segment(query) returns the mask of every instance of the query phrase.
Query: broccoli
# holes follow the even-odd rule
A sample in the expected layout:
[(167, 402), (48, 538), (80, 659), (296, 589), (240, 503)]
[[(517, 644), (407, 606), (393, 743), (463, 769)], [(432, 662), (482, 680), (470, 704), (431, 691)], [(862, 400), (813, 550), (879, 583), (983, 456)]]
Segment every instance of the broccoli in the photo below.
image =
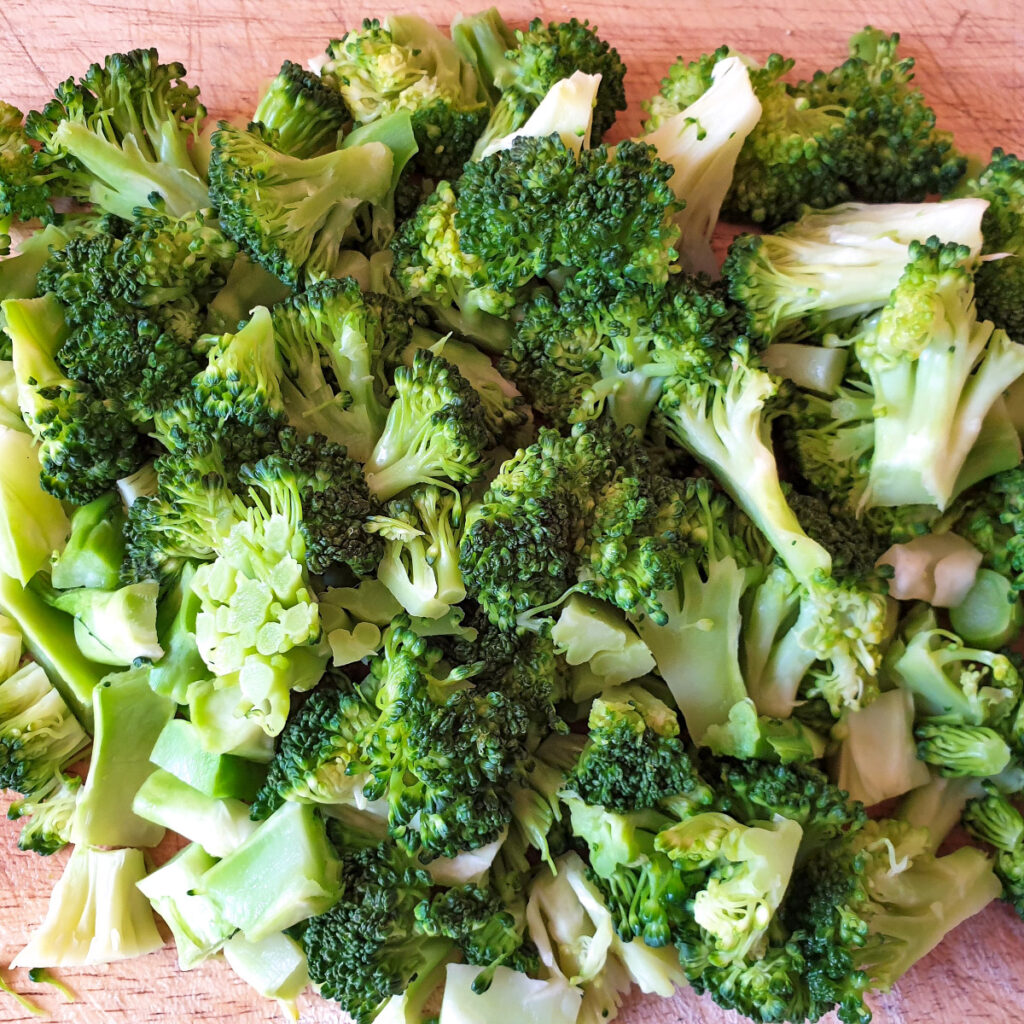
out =
[(225, 280), (237, 249), (210, 220), (209, 211), (200, 211), (177, 220), (154, 214), (138, 219), (122, 237), (103, 232), (73, 239), (51, 256), (38, 275), (38, 289), (51, 292), (60, 300), (71, 331), (56, 355), (69, 376), (92, 386), (99, 394), (117, 396), (140, 425), (148, 424), (155, 411), (172, 403), (202, 366), (203, 309)]
[(357, 124), (369, 124), (398, 109), (410, 111), (418, 152), (412, 164), (422, 173), (437, 179), (459, 174), (487, 122), (489, 108), (480, 90), (475, 72), (448, 38), (422, 18), (409, 14), (389, 16), (383, 21), (364, 19), (362, 27), (330, 42), (322, 73), (325, 84), (340, 93)]
[(981, 223), (985, 207), (976, 199), (959, 199), (940, 204), (844, 204), (825, 211), (807, 211), (800, 219), (772, 234), (739, 236), (732, 244), (722, 272), (732, 298), (747, 311), (751, 332), (768, 342), (783, 338), (794, 340), (827, 330), (841, 330), (847, 322), (883, 308), (906, 269), (909, 243), (935, 236), (947, 242), (965, 245), (976, 256), (982, 247)]
[(383, 430), (365, 466), (366, 478), (371, 494), (380, 500), (385, 500), (416, 484), (444, 483), (447, 479), (459, 484), (471, 482), (480, 477), (487, 467), (485, 452), (495, 444), (480, 397), (454, 366), (442, 357), (422, 349), (415, 352), (411, 367), (399, 366), (394, 373), (394, 398)]
[(956, 194), (982, 198), (989, 202), (982, 221), (984, 244), (982, 250), (983, 254), (1008, 254), (1003, 258), (984, 262), (975, 273), (976, 295), (979, 318), (991, 320), (1013, 338), (1024, 337), (1024, 315), (1021, 311), (1024, 288), (1024, 273), (1021, 268), (1024, 257), (1024, 161), (997, 148), (992, 151), (990, 164), (958, 190)]
[(617, 112), (627, 108), (623, 82), (626, 70), (616, 50), (599, 38), (589, 24), (574, 19), (561, 24), (534, 19), (526, 30), (511, 31), (495, 9), (456, 19), (452, 26), (452, 37), (465, 58), (473, 64), (484, 89), (496, 101), (486, 126), (476, 143), (472, 156), (476, 159), (495, 141), (511, 134), (523, 125), (555, 83), (578, 71), (601, 76), (593, 118), (592, 137), (597, 144), (614, 122)]
[(71, 823), (82, 783), (79, 777), (62, 773), (54, 776), (53, 785), (36, 794), (10, 803), (7, 815), (9, 819), (18, 820), (26, 817), (30, 818), (22, 828), (18, 841), (18, 849), (47, 856), (59, 851), (71, 841)]
[(1020, 917), (1024, 916), (1024, 818), (1008, 797), (1002, 794), (992, 784), (986, 784), (986, 795), (968, 802), (963, 817), (964, 825), (971, 836), (991, 846), (995, 851), (994, 871), (1002, 886), (1002, 898), (1012, 905)]
[(45, 918), (28, 943), (14, 958), (19, 967), (69, 967), (105, 963), (148, 954), (161, 948), (163, 944), (147, 899), (135, 886), (147, 875), (143, 852), (136, 849), (101, 850), (82, 845), (73, 850), (51, 895)]
[(319, 76), (286, 59), (279, 72), (264, 92), (251, 120), (273, 134), (275, 148), (288, 155), (301, 159), (307, 159), (335, 149), (344, 126), (350, 118), (349, 110), (342, 96)]
[(290, 427), (278, 433), (278, 451), (253, 465), (243, 467), (239, 474), (241, 483), (262, 493), (272, 505), (284, 507), (297, 503), (301, 511), (300, 532), (305, 544), (305, 563), (310, 572), (322, 574), (336, 566), (345, 565), (358, 575), (371, 575), (382, 558), (384, 546), (364, 527), (378, 508), (370, 499), (365, 480), (358, 464), (348, 457), (345, 447), (314, 435), (301, 437)]
[(6, 255), (10, 239), (6, 232), (13, 221), (30, 221), (38, 217), (44, 224), (52, 224), (57, 218), (52, 203), (54, 187), (60, 195), (60, 169), (50, 174), (38, 158), (30, 137), (26, 134), (22, 112), (10, 104), (0, 101), (0, 255)]
[(383, 557), (377, 571), (378, 579), (385, 584), (399, 603), (410, 615), (438, 619), (447, 614), (451, 606), (460, 603), (467, 594), (459, 568), (459, 541), (463, 520), (463, 501), (458, 493), (430, 485), (417, 487), (405, 498), (396, 499), (389, 503), (383, 515), (372, 516), (365, 528), (384, 539)]
[(60, 694), (53, 686), (38, 663), (32, 662), (24, 666), (0, 684), (0, 788), (14, 790), (32, 799), (50, 793), (58, 774), (73, 763), (88, 745), (89, 738)]
[(145, 441), (136, 431), (120, 401), (92, 388), (89, 384), (69, 379), (61, 370), (55, 356), (69, 332), (59, 302), (53, 295), (35, 299), (9, 300), (2, 303), (7, 331), (12, 340), (20, 409), (39, 446), (40, 486), (55, 497), (81, 506), (111, 489), (117, 480), (137, 470), (145, 460)]
[(272, 308), (274, 335), (285, 373), (281, 383), (285, 411), (290, 422), (303, 432), (313, 430), (346, 447), (353, 459), (367, 462), (387, 418), (384, 365), (387, 352), (405, 347), (412, 334), (411, 315), (399, 303), (381, 296), (364, 295), (352, 278), (320, 282)]
[(856, 335), (854, 345), (858, 360), (871, 381), (875, 401), (874, 446), (865, 498), (866, 505), (934, 504), (943, 510), (954, 495), (958, 478), (979, 433), (981, 424), (1002, 393), (1024, 370), (1024, 346), (1012, 342), (1004, 332), (976, 319), (968, 248), (951, 243), (943, 244), (933, 237), (924, 243), (911, 242), (907, 267), (881, 312)]
[(677, 113), (658, 119), (639, 140), (654, 147), (659, 157), (675, 169), (668, 185), (684, 207), (675, 217), (680, 229), (679, 252), (684, 269), (715, 274), (718, 265), (711, 250), (711, 239), (744, 142), (757, 127), (763, 109), (753, 90), (750, 74), (739, 57), (725, 57), (712, 68), (707, 89)]
[(313, 692), (302, 706), (291, 714), (278, 742), (278, 747), (265, 781), (252, 803), (251, 816), (257, 820), (265, 819), (287, 800), (325, 804), (353, 803), (367, 779), (348, 770), (360, 756), (358, 740), (362, 732), (372, 726), (375, 719), (372, 706), (352, 683), (341, 673), (331, 673)]
[(456, 953), (454, 940), (423, 936), (416, 918), (416, 909), (431, 893), (431, 880), (394, 843), (387, 841), (379, 846), (345, 853), (343, 861), (344, 890), (339, 901), (325, 913), (311, 918), (303, 927), (301, 941), (308, 959), (309, 975), (324, 997), (337, 1001), (357, 1024), (371, 1024), (391, 997), (406, 993), (407, 1000), (419, 990), (429, 996), (440, 980), (436, 971)]
[(89, 200), (103, 210), (131, 220), (136, 208), (154, 207), (176, 218), (209, 205), (206, 184), (196, 167), (191, 149), (199, 133), (206, 110), (198, 101), (198, 90), (184, 83), (185, 68), (179, 63), (161, 64), (155, 48), (108, 55), (102, 65), (94, 62), (79, 81), (70, 78), (57, 87), (54, 98), (39, 112), (29, 113), (24, 133), (41, 144), (47, 156), (37, 155), (36, 162), (51, 172), (58, 167), (67, 180), (61, 187), (76, 198)]
[(256, 261), (292, 287), (330, 277), (360, 209), (366, 204), (383, 204), (392, 188), (395, 159), (390, 149), (381, 142), (370, 142), (303, 159), (275, 149), (257, 125), (245, 131), (222, 121), (213, 137), (213, 154), (210, 166), (210, 197), (217, 207), (223, 231)]
[(99, 590), (113, 590), (117, 588), (125, 550), (123, 532), (125, 517), (123, 508), (115, 495), (107, 494), (74, 511), (71, 521), (71, 534), (62, 552), (51, 563), (51, 581), (54, 587), (61, 590), (81, 587)]

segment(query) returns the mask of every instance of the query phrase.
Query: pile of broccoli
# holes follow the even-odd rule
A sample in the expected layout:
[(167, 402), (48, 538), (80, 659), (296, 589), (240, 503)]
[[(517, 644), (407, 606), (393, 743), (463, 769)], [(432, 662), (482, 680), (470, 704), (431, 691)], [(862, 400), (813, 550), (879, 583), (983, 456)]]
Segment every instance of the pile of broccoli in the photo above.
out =
[[(632, 986), (667, 997), (684, 984), (757, 1022), (869, 1021), (868, 992), (888, 989), (955, 926), (1001, 895), (1024, 916), (1024, 666), (1013, 648), (1024, 627), (1024, 384), (1024, 162), (1000, 149), (973, 169), (936, 124), (895, 36), (865, 28), (839, 67), (787, 82), (794, 63), (775, 53), (760, 63), (722, 48), (669, 68), (639, 137), (607, 141), (625, 101), (623, 61), (587, 21), (508, 26), (495, 9), (457, 18), (447, 33), (413, 14), (363, 21), (306, 68), (286, 59), (246, 124), (209, 121), (184, 68), (147, 49), (113, 55), (60, 85), (41, 112), (0, 105), (0, 232), (16, 251), (0, 260), (0, 782), (13, 793), (22, 849), (44, 855), (75, 846), (43, 923), (14, 963), (39, 968), (101, 963), (159, 948), (154, 912), (167, 923), (186, 971), (219, 954), (255, 989), (291, 1011), (310, 984), (360, 1023), (419, 1020), (442, 987), (439, 1024), (489, 1021), (527, 1002), (549, 1024), (610, 1021)], [(738, 234), (720, 267), (709, 244), (721, 216), (772, 232)], [(146, 854), (170, 829), (189, 844), (154, 871)], [(939, 854), (959, 820), (976, 844)]]

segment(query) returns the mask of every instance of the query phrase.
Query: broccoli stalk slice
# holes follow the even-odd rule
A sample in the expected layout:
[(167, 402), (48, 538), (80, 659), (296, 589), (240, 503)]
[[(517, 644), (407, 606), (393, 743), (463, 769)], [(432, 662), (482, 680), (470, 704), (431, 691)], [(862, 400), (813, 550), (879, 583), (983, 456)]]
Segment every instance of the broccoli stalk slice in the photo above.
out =
[[(668, 684), (692, 737), (700, 743), (709, 726), (726, 724), (731, 707), (748, 697), (739, 660), (739, 640), (741, 628), (740, 601), (751, 581), (750, 571), (739, 566), (734, 558), (729, 557), (710, 562), (706, 579), (702, 579), (695, 562), (689, 560), (681, 566), (679, 587), (658, 595), (669, 621), (662, 625), (645, 616), (637, 624), (640, 635), (653, 655), (660, 674)], [(715, 686), (707, 685), (708, 678), (715, 678)]]
[(116, 495), (110, 493), (74, 511), (71, 522), (71, 534), (64, 549), (51, 564), (51, 582), (56, 589), (90, 588), (96, 590), (115, 590), (120, 580), (120, 571), (124, 556), (123, 528), (125, 519), (123, 509)]
[(717, 269), (710, 245), (721, 207), (731, 183), (737, 158), (746, 139), (761, 117), (761, 106), (751, 86), (750, 76), (740, 57), (728, 57), (716, 64), (712, 71), (712, 84), (700, 98), (678, 113), (661, 121), (655, 129), (638, 140), (655, 147), (660, 158), (671, 165), (675, 172), (668, 184), (678, 200), (686, 204), (674, 219), (680, 228), (680, 240), (677, 244), (683, 268), (690, 272), (714, 273)]
[(213, 798), (231, 798), (251, 802), (266, 777), (266, 768), (244, 758), (206, 750), (203, 746), (200, 732), (193, 724), (183, 719), (173, 719), (164, 728), (157, 739), (150, 757), (153, 764), (167, 771), (191, 787)]
[(28, 943), (15, 957), (12, 966), (39, 967), (69, 967), (105, 963), (144, 955), (158, 950), (163, 944), (146, 898), (136, 887), (146, 874), (143, 852), (137, 849), (100, 850), (78, 845), (73, 851), (51, 895), (45, 918)]
[(297, 942), (285, 932), (278, 932), (256, 942), (251, 942), (238, 932), (223, 945), (224, 956), (233, 970), (263, 998), (272, 998), (277, 1001), (286, 1019), (298, 1020), (297, 999), (309, 984), (306, 956)]
[(132, 803), (138, 789), (155, 768), (149, 758), (157, 738), (173, 716), (175, 707), (172, 701), (153, 692), (148, 685), (148, 668), (142, 667), (108, 676), (93, 691), (95, 738), (88, 776), (80, 795), (71, 826), (72, 842), (95, 846), (156, 846), (164, 835), (164, 827), (157, 827), (132, 812)]

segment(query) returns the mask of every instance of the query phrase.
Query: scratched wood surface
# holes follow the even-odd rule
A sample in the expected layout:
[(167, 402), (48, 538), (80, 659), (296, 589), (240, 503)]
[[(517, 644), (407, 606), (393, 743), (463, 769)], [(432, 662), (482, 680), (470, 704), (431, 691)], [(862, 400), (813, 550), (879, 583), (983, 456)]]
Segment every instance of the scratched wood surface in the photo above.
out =
[[(519, 24), (536, 15), (546, 18), (589, 17), (618, 48), (628, 67), (629, 108), (618, 134), (629, 134), (639, 122), (639, 107), (677, 53), (693, 57), (724, 42), (761, 59), (774, 49), (795, 58), (802, 76), (841, 60), (848, 35), (869, 23), (902, 32), (906, 51), (918, 57), (918, 81), (938, 112), (941, 127), (953, 131), (963, 150), (983, 155), (996, 145), (1019, 152), (1024, 146), (1024, 8), (1018, 0), (897, 0), (890, 4), (838, 0), (820, 5), (812, 0), (752, 4), (687, 0), (594, 0), (565, 3), (508, 1), (498, 4), (509, 21)], [(242, 0), (0, 0), (0, 97), (27, 109), (43, 104), (54, 84), (111, 51), (155, 44), (165, 58), (181, 59), (215, 117), (251, 113), (260, 89), (286, 57), (302, 62), (364, 16), (409, 9), (444, 25), (461, 5), (443, 2), (415, 3)], [(872, 1000), (879, 1024), (1024, 1024), (1024, 925), (1002, 905), (995, 905), (964, 926), (906, 976), (893, 993)], [(19, 990), (35, 995), (54, 1020), (76, 1024), (141, 1024), (152, 1021), (252, 1024), (279, 1019), (276, 1007), (257, 998), (220, 962), (182, 974), (169, 947), (149, 957), (100, 969), (63, 972), (80, 999), (74, 1004), (29, 982), (23, 971), (6, 974)], [(66, 853), (46, 859), (17, 851), (15, 825), (0, 823), (0, 964), (7, 965), (45, 912), (49, 892), (62, 871)], [(689, 992), (668, 1001), (630, 997), (620, 1015), (624, 1024), (722, 1024), (739, 1020)], [(310, 1024), (344, 1021), (336, 1007), (311, 996), (304, 1000), (302, 1020)], [(33, 1021), (0, 992), (0, 1022)], [(154, 853), (161, 863), (175, 847), (169, 842)]]

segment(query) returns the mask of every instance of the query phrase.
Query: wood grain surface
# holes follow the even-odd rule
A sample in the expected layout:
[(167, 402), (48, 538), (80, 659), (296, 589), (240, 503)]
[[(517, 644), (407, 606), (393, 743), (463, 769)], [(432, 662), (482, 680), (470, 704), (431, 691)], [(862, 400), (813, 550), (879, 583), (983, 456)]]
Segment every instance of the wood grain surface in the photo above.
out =
[[(796, 59), (799, 76), (840, 62), (848, 35), (869, 23), (902, 33), (905, 51), (918, 57), (917, 80), (938, 112), (940, 127), (953, 131), (962, 150), (983, 155), (996, 145), (1019, 152), (1024, 148), (1024, 6), (1017, 0), (896, 0), (889, 4), (837, 0), (823, 5), (810, 0), (753, 4), (686, 0), (595, 0), (564, 3), (498, 3), (508, 20), (519, 25), (535, 15), (546, 18), (589, 17), (621, 53), (629, 69), (627, 84), (630, 107), (617, 129), (618, 137), (633, 132), (640, 121), (640, 102), (654, 91), (671, 60), (680, 53), (691, 57), (723, 43), (761, 59), (774, 49)], [(301, 62), (322, 51), (325, 42), (366, 17), (406, 9), (445, 25), (460, 6), (442, 2), (356, 4), (290, 0), (0, 0), (0, 97), (29, 110), (45, 102), (54, 84), (112, 51), (155, 45), (165, 59), (181, 59), (213, 116), (248, 115), (262, 87), (286, 57)], [(179, 973), (170, 947), (158, 954), (101, 969), (62, 972), (79, 997), (73, 1005), (51, 990), (30, 984), (24, 971), (3, 973), (19, 990), (34, 995), (55, 1020), (76, 1024), (134, 1024), (199, 1021), (215, 1024), (256, 1024), (280, 1019), (275, 1005), (259, 1000), (222, 962)], [(1002, 905), (994, 905), (961, 928), (903, 979), (894, 992), (872, 999), (878, 1024), (1024, 1024), (1024, 925)], [(7, 965), (44, 914), (50, 890), (62, 871), (67, 852), (46, 859), (16, 851), (16, 824), (0, 823), (0, 964)], [(738, 1018), (687, 992), (670, 1001), (632, 997), (619, 1016), (623, 1024), (736, 1024)], [(304, 1000), (302, 1020), (310, 1024), (344, 1021), (337, 1007), (311, 996)], [(0, 1022), (35, 1021), (0, 992)], [(176, 848), (170, 841), (153, 853), (159, 864)]]

